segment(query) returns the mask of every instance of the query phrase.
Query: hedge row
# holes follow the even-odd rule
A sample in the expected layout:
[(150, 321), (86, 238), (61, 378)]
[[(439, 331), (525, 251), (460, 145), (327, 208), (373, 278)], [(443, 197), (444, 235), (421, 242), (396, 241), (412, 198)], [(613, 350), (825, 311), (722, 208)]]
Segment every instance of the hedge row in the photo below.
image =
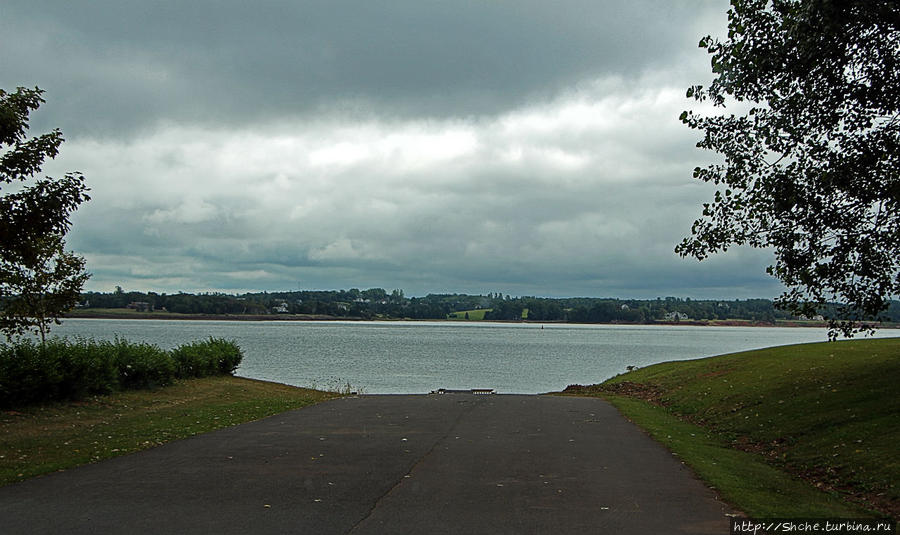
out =
[(71, 341), (67, 339), (51, 339), (45, 345), (29, 340), (21, 340), (11, 344), (0, 344), (0, 407), (13, 407), (56, 400), (78, 400), (90, 395), (105, 394), (119, 390), (149, 388), (170, 385), (175, 378), (199, 377), (233, 373), (243, 358), (242, 350), (232, 341), (211, 338), (206, 341), (186, 344), (167, 352), (154, 345), (128, 342), (117, 338), (114, 342), (77, 338)]

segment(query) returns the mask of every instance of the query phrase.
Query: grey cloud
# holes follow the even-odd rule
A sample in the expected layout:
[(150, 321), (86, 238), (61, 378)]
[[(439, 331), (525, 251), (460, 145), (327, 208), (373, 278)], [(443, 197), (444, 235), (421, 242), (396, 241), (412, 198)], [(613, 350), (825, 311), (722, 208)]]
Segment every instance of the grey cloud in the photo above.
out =
[(0, 45), (7, 51), (0, 86), (41, 85), (49, 100), (32, 123), (37, 131), (59, 125), (70, 138), (46, 173), (82, 170), (92, 188), (93, 200), (78, 211), (68, 244), (88, 259), (92, 289), (110, 289), (117, 285), (160, 291), (255, 290), (368, 287), (404, 288), (410, 295), (448, 291), (545, 295), (746, 297), (778, 293), (762, 270), (768, 261), (765, 251), (740, 252), (699, 264), (678, 259), (672, 251), (712, 191), (690, 179), (691, 169), (707, 158), (693, 149), (694, 135), (678, 123), (685, 88), (709, 69), (696, 40), (723, 22), (727, 2), (600, 2), (596, 1), (528, 2), (315, 1), (295, 3), (97, 1), (82, 3), (13, 0), (0, 5)]
[(643, 294), (682, 277), (693, 282), (707, 267), (686, 269), (671, 252), (707, 189), (678, 175), (688, 171), (674, 155), (690, 148), (687, 131), (656, 126), (652, 143), (640, 142), (647, 124), (664, 124), (678, 100), (663, 90), (654, 90), (657, 96), (579, 95), (511, 113), (491, 121), (398, 121), (351, 126), (336, 121), (305, 125), (300, 130), (260, 128), (235, 132), (176, 127), (151, 137), (116, 143), (72, 142), (69, 163), (94, 169), (98, 195), (79, 212), (70, 246), (112, 264), (135, 265), (133, 269), (95, 273), (94, 285), (123, 272), (146, 284), (179, 284), (191, 288), (286, 288), (299, 281), (323, 287), (394, 286), (413, 292), (510, 290), (536, 294), (613, 295), (619, 290)]
[(496, 2), (346, 1), (323, 0), (303, 2), (186, 2), (108, 1), (80, 2), (13, 0), (0, 7), (0, 42), (6, 54), (2, 84), (39, 85), (49, 91), (52, 120), (42, 117), (34, 124), (60, 126), (71, 135), (107, 136), (168, 121), (239, 125), (281, 117), (334, 113), (445, 117), (499, 114), (527, 103), (550, 98), (581, 82), (612, 74), (631, 76), (678, 65), (686, 48), (691, 50), (715, 13), (721, 18), (726, 2), (593, 1), (588, 0)]

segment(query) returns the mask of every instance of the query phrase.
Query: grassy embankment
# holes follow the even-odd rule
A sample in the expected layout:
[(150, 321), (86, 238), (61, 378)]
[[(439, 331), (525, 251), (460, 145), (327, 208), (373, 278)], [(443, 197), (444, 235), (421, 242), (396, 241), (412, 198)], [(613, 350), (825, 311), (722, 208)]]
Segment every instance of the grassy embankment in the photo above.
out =
[(677, 455), (733, 505), (755, 517), (850, 517), (866, 515), (859, 506), (898, 518), (900, 495), (896, 484), (900, 479), (900, 400), (897, 382), (900, 375), (900, 338), (795, 345), (689, 361), (663, 363), (617, 376), (600, 385), (566, 389), (569, 394), (603, 396)]
[(337, 393), (312, 390), (229, 376), (217, 376), (207, 378), (180, 380), (171, 386), (150, 390), (134, 390), (93, 397), (83, 401), (53, 403), (0, 412), (0, 486), (31, 477), (133, 452), (197, 434), (254, 420), (336, 397)]

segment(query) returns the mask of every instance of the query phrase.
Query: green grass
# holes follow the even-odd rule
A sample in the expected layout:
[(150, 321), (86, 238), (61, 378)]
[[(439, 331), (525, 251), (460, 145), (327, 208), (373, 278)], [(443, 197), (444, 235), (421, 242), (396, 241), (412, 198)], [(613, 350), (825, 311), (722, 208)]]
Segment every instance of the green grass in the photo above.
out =
[(757, 518), (814, 517), (865, 517), (871, 515), (865, 511), (841, 501), (839, 497), (821, 490), (767, 463), (757, 455), (732, 448), (729, 443), (706, 429), (680, 419), (664, 409), (633, 398), (611, 395), (605, 397), (617, 407), (625, 416), (645, 429), (651, 436), (674, 452), (729, 503), (745, 513)]
[[(460, 311), (449, 313), (447, 319), (450, 320), (475, 321), (483, 321), (486, 313), (491, 311), (493, 309), (478, 309), (474, 310)], [(528, 319), (528, 308), (522, 310), (521, 319)], [(468, 318), (466, 318), (466, 314), (468, 314)]]
[(31, 477), (149, 448), (171, 441), (268, 416), (333, 398), (340, 394), (227, 376), (177, 381), (174, 385), (154, 390), (125, 391), (80, 402), (55, 403), (0, 412), (0, 486)]
[(483, 321), (486, 312), (490, 311), (492, 309), (476, 309), (478, 310), (459, 311), (448, 314), (448, 319), (453, 320), (466, 320), (466, 314), (469, 314), (468, 321)]
[[(627, 415), (683, 457), (703, 477), (748, 514), (775, 516), (818, 515), (823, 503), (799, 495), (782, 480), (769, 478), (761, 467), (758, 476), (744, 471), (743, 463), (763, 464), (779, 473), (805, 478), (807, 487), (820, 487), (818, 494), (839, 496), (846, 502), (858, 502), (896, 516), (900, 494), (895, 484), (900, 478), (900, 400), (897, 383), (900, 373), (900, 338), (787, 346), (690, 361), (662, 363), (615, 377), (603, 384), (585, 389), (585, 393), (607, 397)], [(754, 485), (764, 490), (770, 486), (775, 494), (749, 492), (740, 485)], [(709, 441), (720, 446), (721, 455), (706, 450)], [(664, 409), (634, 398), (649, 398)], [(835, 509), (833, 514), (844, 517), (851, 513)], [(727, 461), (740, 453), (746, 460)], [(718, 459), (714, 468), (703, 458)], [(685, 436), (682, 425), (692, 428)], [(682, 437), (669, 441), (668, 435)]]

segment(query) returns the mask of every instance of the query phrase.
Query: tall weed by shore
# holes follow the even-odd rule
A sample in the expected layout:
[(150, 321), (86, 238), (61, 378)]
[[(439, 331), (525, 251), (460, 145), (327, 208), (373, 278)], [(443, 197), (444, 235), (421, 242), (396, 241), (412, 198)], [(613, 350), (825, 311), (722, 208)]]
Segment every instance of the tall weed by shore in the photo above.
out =
[(170, 351), (165, 351), (154, 345), (117, 339), (113, 342), (79, 338), (72, 339), (51, 339), (43, 345), (30, 339), (0, 345), (0, 407), (6, 408), (59, 400), (77, 400), (91, 395), (106, 394), (116, 391), (167, 386), (178, 378), (199, 377), (233, 374), (243, 358), (242, 350), (232, 341), (212, 338), (206, 341), (185, 344)]

